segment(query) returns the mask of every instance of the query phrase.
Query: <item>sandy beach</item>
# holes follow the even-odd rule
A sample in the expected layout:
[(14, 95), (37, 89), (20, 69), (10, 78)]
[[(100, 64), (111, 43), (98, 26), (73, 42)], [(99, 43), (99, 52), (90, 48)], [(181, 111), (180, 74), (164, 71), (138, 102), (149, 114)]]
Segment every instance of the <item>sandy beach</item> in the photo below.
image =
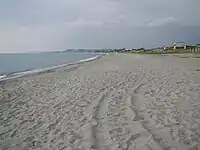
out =
[(200, 150), (200, 58), (150, 55), (115, 54), (110, 56), (106, 56), (98, 60), (75, 65), (68, 68), (62, 68), (43, 74), (34, 75), (0, 83), (0, 150), (31, 150), (35, 149), (40, 150)]

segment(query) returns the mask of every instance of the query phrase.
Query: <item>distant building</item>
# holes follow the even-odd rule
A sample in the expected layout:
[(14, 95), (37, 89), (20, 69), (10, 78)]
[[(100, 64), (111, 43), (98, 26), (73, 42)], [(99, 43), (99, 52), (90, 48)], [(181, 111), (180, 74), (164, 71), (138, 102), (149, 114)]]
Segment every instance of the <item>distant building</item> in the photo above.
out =
[(195, 46), (199, 48), (200, 48), (200, 44), (196, 44)]
[(187, 46), (185, 42), (175, 42), (173, 45), (174, 49), (173, 47), (174, 51), (176, 49), (187, 49)]

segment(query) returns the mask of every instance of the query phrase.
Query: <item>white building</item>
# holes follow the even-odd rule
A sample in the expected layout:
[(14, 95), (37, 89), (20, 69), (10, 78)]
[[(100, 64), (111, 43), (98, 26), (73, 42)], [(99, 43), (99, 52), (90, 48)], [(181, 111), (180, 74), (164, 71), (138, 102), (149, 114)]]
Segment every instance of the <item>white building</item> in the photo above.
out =
[(174, 46), (174, 50), (177, 49), (186, 49), (187, 47), (186, 43), (184, 42), (176, 42), (172, 45)]

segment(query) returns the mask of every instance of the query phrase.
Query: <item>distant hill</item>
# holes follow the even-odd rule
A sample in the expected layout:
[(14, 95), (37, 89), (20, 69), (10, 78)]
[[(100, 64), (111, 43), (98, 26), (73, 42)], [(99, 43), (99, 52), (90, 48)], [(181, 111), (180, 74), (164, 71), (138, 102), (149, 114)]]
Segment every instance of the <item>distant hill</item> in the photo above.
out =
[(63, 51), (64, 53), (69, 52), (93, 52), (98, 53), (105, 52), (109, 52), (109, 49), (65, 49), (67, 50)]

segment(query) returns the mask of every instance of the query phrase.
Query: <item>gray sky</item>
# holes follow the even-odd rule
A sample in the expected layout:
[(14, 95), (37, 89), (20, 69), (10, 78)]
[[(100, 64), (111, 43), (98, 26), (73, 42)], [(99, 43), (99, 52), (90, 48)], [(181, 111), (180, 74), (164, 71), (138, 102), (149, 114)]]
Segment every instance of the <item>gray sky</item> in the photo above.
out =
[(199, 10), (200, 0), (0, 0), (0, 52), (13, 52), (36, 51), (44, 51), (61, 50), (67, 48), (104, 48), (127, 47), (125, 48), (150, 47), (161, 46), (169, 44), (175, 41), (183, 41), (191, 43), (200, 43), (200, 8)]

